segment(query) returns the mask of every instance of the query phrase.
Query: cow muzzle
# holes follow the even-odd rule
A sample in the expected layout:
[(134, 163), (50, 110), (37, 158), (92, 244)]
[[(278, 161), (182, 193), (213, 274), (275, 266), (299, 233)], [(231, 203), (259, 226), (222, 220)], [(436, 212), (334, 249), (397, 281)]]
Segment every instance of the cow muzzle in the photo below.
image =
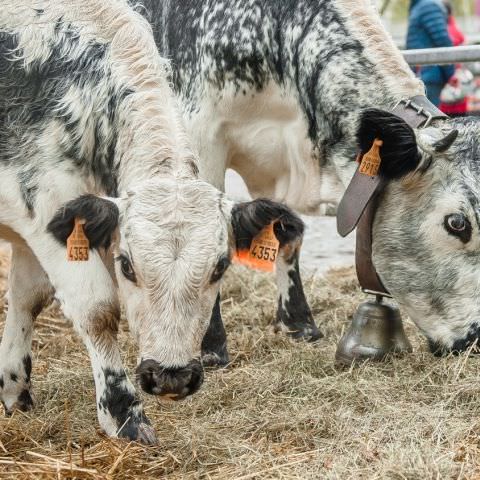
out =
[(439, 342), (428, 338), (429, 347), (432, 354), (438, 357), (446, 356), (450, 354), (457, 355), (467, 351), (471, 354), (480, 355), (480, 325), (476, 324), (470, 328), (468, 333), (465, 337), (455, 340), (451, 346), (446, 346)]
[(137, 380), (144, 391), (149, 394), (156, 395), (172, 400), (181, 400), (197, 391), (203, 383), (204, 374), (202, 364), (197, 360), (192, 360), (186, 367), (180, 368), (166, 368), (154, 360), (142, 360), (136, 370)]

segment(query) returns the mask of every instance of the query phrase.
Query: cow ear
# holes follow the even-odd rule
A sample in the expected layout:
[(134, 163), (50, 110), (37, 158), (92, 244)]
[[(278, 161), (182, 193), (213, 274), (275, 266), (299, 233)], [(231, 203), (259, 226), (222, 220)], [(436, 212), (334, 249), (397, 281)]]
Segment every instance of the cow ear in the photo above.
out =
[(418, 166), (421, 159), (421, 155), (418, 148), (415, 134), (413, 130), (404, 120), (389, 112), (374, 108), (364, 110), (361, 114), (357, 134), (357, 142), (360, 149), (363, 154), (369, 151), (375, 139), (377, 138), (383, 141), (380, 151), (381, 160), (380, 171), (380, 175), (388, 179), (398, 179), (415, 170)]
[(91, 248), (108, 248), (111, 242), (112, 236), (118, 226), (119, 220), (119, 210), (117, 206), (113, 201), (93, 195), (84, 195), (67, 203), (61, 208), (57, 212), (47, 226), (47, 231), (53, 235), (60, 243), (66, 244), (67, 239), (73, 231), (75, 218), (79, 218), (85, 220), (84, 231), (89, 241)]
[(249, 249), (253, 238), (262, 230), (275, 220), (274, 231), (276, 236), (280, 244), (280, 249), (292, 243), (302, 239), (304, 230), (304, 224), (300, 217), (285, 205), (266, 199), (258, 199), (253, 201), (234, 204), (232, 211), (231, 219), (235, 242), (237, 250)]

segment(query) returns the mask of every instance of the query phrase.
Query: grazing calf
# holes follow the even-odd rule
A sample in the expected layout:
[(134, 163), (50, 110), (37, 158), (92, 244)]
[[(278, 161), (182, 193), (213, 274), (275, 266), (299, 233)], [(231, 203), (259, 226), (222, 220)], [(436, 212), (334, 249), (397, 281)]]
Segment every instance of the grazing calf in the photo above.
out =
[[(167, 82), (168, 64), (158, 55), (149, 24), (122, 0), (53, 0), (41, 1), (4, 2), (0, 14), (0, 236), (13, 244), (7, 319), (0, 347), (0, 397), (7, 413), (31, 408), (31, 347), (33, 320), (54, 295), (80, 335), (90, 355), (96, 389), (98, 420), (107, 434), (150, 443), (156, 439), (139, 398), (122, 365), (116, 338), (121, 304), (139, 348), (137, 379), (146, 393), (181, 399), (195, 392), (202, 384), (203, 370), (198, 358), (213, 307), (218, 304), (219, 282), (239, 241), (247, 243), (273, 220), (282, 253), (290, 250), (302, 237), (303, 223), (287, 208), (266, 199), (234, 205), (217, 189), (198, 179), (197, 164), (185, 136), (176, 102)], [(67, 262), (65, 244), (76, 219), (82, 219), (90, 244), (89, 261)]]
[[(388, 112), (400, 102), (424, 94), (424, 86), (417, 80), (393, 43), (369, 0), (240, 0), (218, 1), (172, 0), (166, 1), (144, 0), (140, 10), (152, 23), (157, 45), (162, 55), (172, 59), (174, 86), (184, 104), (184, 118), (201, 157), (200, 174), (219, 188), (223, 188), (225, 169), (232, 168), (241, 174), (254, 198), (261, 196), (285, 202), (294, 209), (310, 214), (320, 213), (323, 203), (337, 203), (356, 169), (354, 161), (358, 147), (364, 152), (369, 149), (375, 136), (383, 139), (381, 177), (388, 182), (379, 199), (373, 230), (373, 261), (382, 282), (428, 338), (434, 351), (462, 350), (480, 339), (480, 223), (478, 212), (480, 204), (478, 156), (480, 127), (472, 120), (434, 121), (429, 128), (414, 131), (402, 120)], [(279, 269), (280, 305), (279, 322), (299, 335), (310, 336), (312, 331), (310, 312), (305, 303), (298, 274), (298, 249), (288, 271), (287, 263)], [(295, 301), (285, 301), (287, 293), (296, 297)]]

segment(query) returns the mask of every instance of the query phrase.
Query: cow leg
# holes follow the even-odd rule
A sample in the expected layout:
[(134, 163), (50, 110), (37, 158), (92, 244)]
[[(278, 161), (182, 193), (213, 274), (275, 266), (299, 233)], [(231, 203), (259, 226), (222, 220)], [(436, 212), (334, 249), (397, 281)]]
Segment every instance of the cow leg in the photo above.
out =
[(277, 263), (277, 271), (276, 276), (278, 291), (278, 308), (274, 326), (276, 332), (283, 331), (293, 338), (312, 342), (317, 340), (323, 336), (315, 324), (311, 311), (305, 296), (300, 274), (299, 263), (300, 244), (293, 248), (286, 247), (280, 251)]
[(150, 444), (155, 442), (155, 433), (144, 413), (143, 406), (124, 370), (117, 341), (117, 335), (120, 311), (114, 282), (97, 251), (90, 251), (90, 260), (82, 262), (66, 262), (66, 249), (48, 236), (42, 235), (29, 240), (33, 249), (42, 264), (56, 292), (56, 297), (61, 303), (64, 313), (72, 322), (85, 344), (89, 354), (95, 381), (98, 419), (101, 427), (109, 436), (135, 440)]
[(53, 290), (47, 276), (30, 249), (26, 246), (12, 244), (12, 257), (9, 278), (8, 307), (6, 321), (0, 348), (0, 397), (7, 416), (15, 410), (28, 411), (33, 407), (33, 403), (30, 390), (31, 386), (30, 376), (32, 367), (31, 350), (33, 327), (33, 322), (44, 306), (48, 304), (52, 298)]
[(202, 342), (202, 362), (204, 366), (211, 367), (219, 367), (227, 365), (229, 362), (229, 358), (227, 346), (227, 340), (226, 333), (221, 315), (220, 302), (220, 294), (219, 294), (213, 309), (212, 314), (208, 328)]

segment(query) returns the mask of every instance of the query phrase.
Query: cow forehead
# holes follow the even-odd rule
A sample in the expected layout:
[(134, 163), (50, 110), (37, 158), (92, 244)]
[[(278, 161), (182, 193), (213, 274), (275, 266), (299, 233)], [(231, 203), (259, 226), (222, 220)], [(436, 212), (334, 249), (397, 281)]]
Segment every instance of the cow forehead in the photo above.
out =
[(176, 263), (181, 264), (188, 257), (192, 258), (202, 249), (202, 260), (217, 256), (219, 250), (227, 250), (228, 226), (223, 193), (203, 181), (164, 181), (150, 182), (135, 189), (128, 197), (122, 216), (123, 240), (127, 243), (130, 250), (156, 261), (151, 263), (161, 265)]
[(204, 223), (209, 224), (217, 222), (223, 213), (224, 194), (207, 183), (199, 180), (164, 180), (147, 182), (139, 187), (135, 187), (126, 200), (124, 211), (124, 218), (129, 222), (142, 219), (156, 226), (169, 229), (178, 229), (184, 226), (191, 226)]

